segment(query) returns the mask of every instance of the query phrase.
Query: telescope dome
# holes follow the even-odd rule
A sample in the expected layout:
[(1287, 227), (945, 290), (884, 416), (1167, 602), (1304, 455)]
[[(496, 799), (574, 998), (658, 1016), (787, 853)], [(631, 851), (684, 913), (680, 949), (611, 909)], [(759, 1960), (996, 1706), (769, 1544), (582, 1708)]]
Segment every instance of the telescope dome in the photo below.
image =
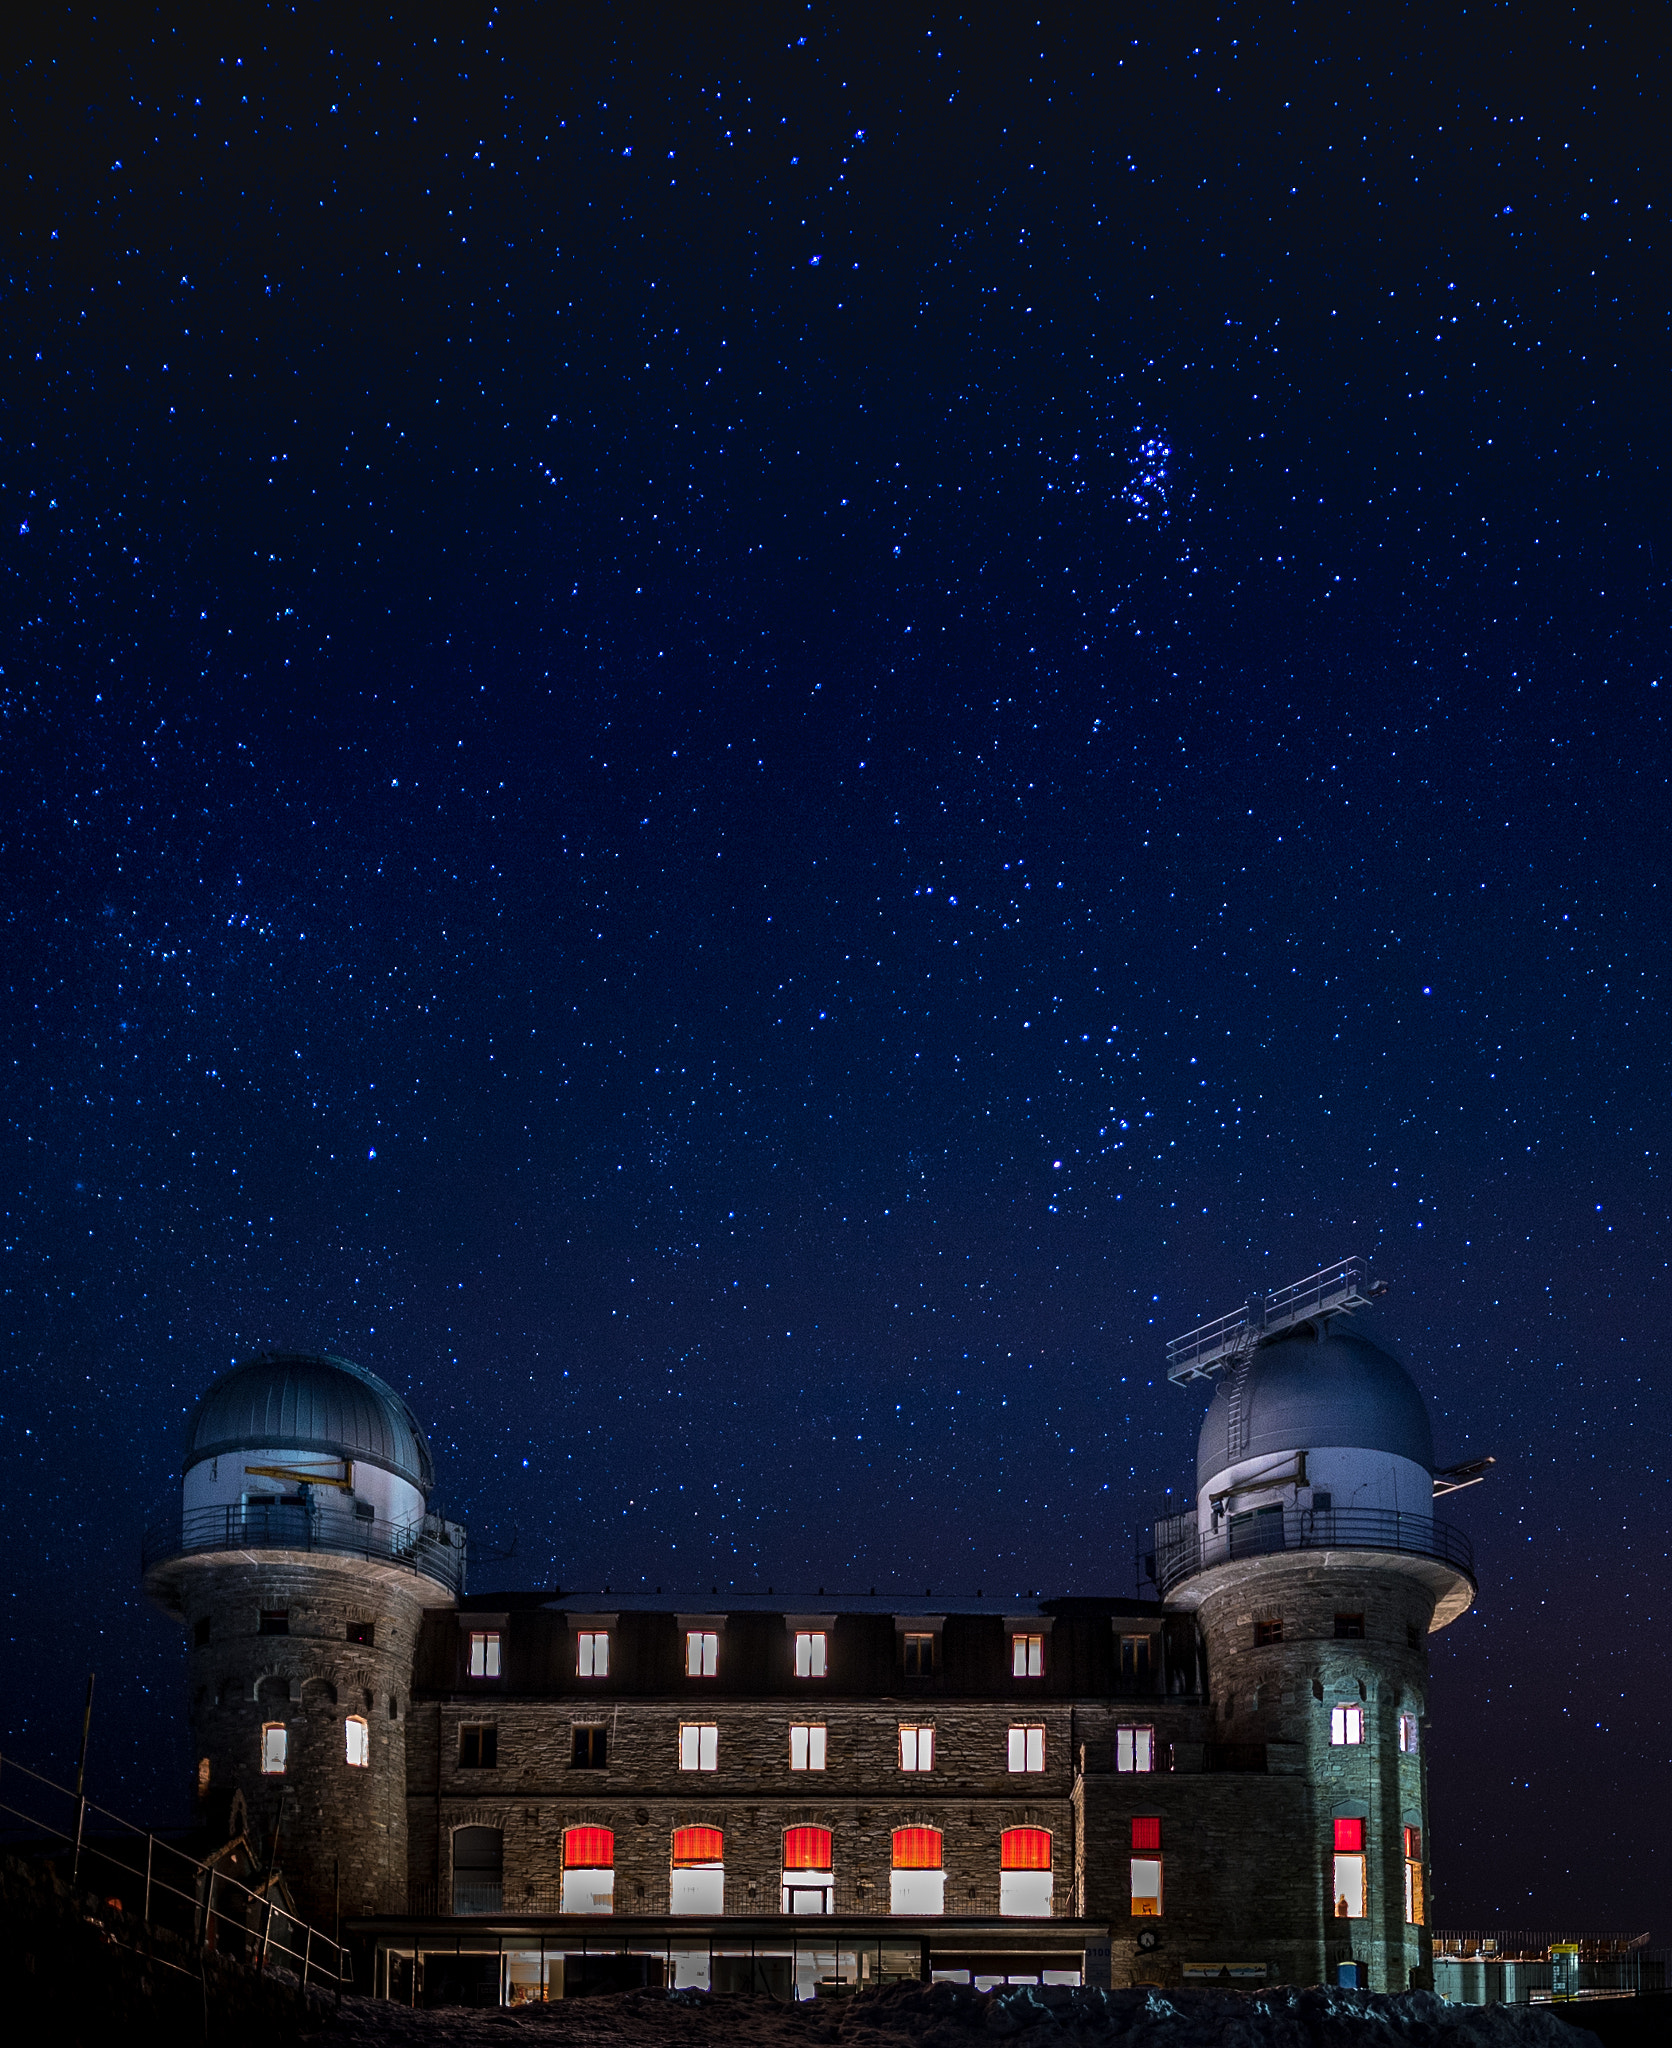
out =
[(259, 1451), (324, 1454), (357, 1467), (369, 1466), (406, 1482), (426, 1498), (434, 1484), (433, 1461), (422, 1430), (404, 1400), (377, 1375), (350, 1361), (333, 1355), (272, 1352), (242, 1362), (216, 1380), (201, 1397), (190, 1428), (184, 1471), (232, 1454)]

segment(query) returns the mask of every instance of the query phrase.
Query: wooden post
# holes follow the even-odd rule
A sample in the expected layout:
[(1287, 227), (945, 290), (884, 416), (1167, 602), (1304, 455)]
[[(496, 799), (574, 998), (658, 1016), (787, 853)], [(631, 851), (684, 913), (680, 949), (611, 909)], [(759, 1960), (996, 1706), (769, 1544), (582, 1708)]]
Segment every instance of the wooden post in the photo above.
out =
[(76, 1823), (71, 1878), (72, 1887), (78, 1880), (86, 1807), (84, 1791), (85, 1773), (96, 1674), (90, 1672), (88, 1676), (75, 1791), (77, 1804)]

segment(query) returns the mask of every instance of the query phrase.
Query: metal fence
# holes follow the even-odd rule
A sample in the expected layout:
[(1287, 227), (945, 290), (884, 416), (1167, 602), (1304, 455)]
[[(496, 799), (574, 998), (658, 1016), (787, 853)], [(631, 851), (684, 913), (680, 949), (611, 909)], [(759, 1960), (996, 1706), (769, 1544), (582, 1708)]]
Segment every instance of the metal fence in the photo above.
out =
[(419, 1522), (394, 1522), (379, 1518), (366, 1518), (340, 1508), (278, 1501), (269, 1505), (255, 1502), (168, 1512), (148, 1525), (141, 1544), (143, 1571), (181, 1557), (227, 1550), (270, 1549), (339, 1554), (402, 1567), (424, 1575), (456, 1594), (463, 1590), (466, 1550), (463, 1534), (432, 1515)]
[[(578, 1923), (609, 1919), (605, 1914), (564, 1915), (561, 1879), (494, 1881), (475, 1876), (456, 1876), (451, 1886), (430, 1884), (409, 1886), (407, 1914), (414, 1918), (574, 1918)], [(696, 1925), (712, 1924), (723, 1918), (762, 1918), (782, 1915), (786, 1928), (825, 1917), (808, 1912), (782, 1913), (781, 1887), (770, 1882), (751, 1890), (735, 1877), (725, 1884), (723, 1913), (690, 1915)], [(940, 1916), (947, 1919), (1046, 1918), (1005, 1914), (1002, 1889), (996, 1878), (976, 1882), (947, 1876)], [(891, 1889), (886, 1873), (880, 1881), (837, 1877), (827, 1891), (832, 1916), (846, 1918), (885, 1918), (891, 1915)], [(614, 1916), (663, 1918), (671, 1914), (671, 1882), (665, 1875), (647, 1880), (617, 1881), (613, 1901)], [(1067, 1899), (1053, 1900), (1055, 1918), (1070, 1912)], [(797, 1887), (807, 1885), (807, 1873), (796, 1873)]]
[[(112, 1901), (153, 1929), (178, 1933), (187, 1925), (195, 1950), (227, 1952), (261, 1969), (280, 1961), (293, 1970), (304, 1988), (313, 1983), (340, 1990), (348, 1980), (347, 1952), (336, 1940), (302, 1920), (278, 1899), (278, 1880), (271, 1876), (258, 1887), (250, 1886), (5, 1755), (0, 1755), (0, 1812), (15, 1824), (5, 1829), (6, 1846), (64, 1859), (71, 1885), (119, 1895)], [(112, 1836), (88, 1835), (89, 1820), (109, 1826)]]
[(1461, 1529), (1425, 1516), (1373, 1509), (1310, 1509), (1284, 1507), (1260, 1514), (1223, 1520), (1217, 1532), (1204, 1537), (1195, 1525), (1180, 1526), (1186, 1518), (1174, 1516), (1144, 1561), (1145, 1570), (1163, 1597), (1194, 1576), (1231, 1560), (1290, 1551), (1355, 1550), (1394, 1552), (1429, 1557), (1453, 1566), (1473, 1583), (1475, 1579), (1472, 1545)]

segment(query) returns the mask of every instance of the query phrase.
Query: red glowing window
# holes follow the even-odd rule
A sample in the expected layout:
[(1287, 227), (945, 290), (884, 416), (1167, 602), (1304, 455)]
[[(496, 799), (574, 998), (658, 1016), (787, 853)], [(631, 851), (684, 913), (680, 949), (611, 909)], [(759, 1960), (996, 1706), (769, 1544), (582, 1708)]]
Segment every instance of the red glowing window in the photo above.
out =
[(1364, 1849), (1364, 1823), (1362, 1819), (1346, 1818), (1335, 1818), (1334, 1823), (1334, 1849), (1337, 1854), (1362, 1854)]
[(1408, 1826), (1404, 1830), (1404, 1854), (1406, 1859), (1420, 1862), (1422, 1857), (1420, 1828)]
[(924, 1827), (906, 1827), (893, 1832), (893, 1868), (901, 1870), (937, 1870), (943, 1868), (942, 1837), (940, 1830)]
[(1131, 1845), (1134, 1850), (1160, 1851), (1161, 1845), (1161, 1821), (1159, 1817), (1134, 1817), (1131, 1824)]
[(1014, 1828), (1004, 1832), (1001, 1838), (1001, 1869), (1007, 1871), (1049, 1871), (1052, 1866), (1052, 1839), (1048, 1830), (1034, 1828)]
[(598, 1827), (576, 1827), (566, 1831), (564, 1838), (564, 1865), (570, 1869), (612, 1869), (614, 1861), (614, 1831)]
[(811, 1870), (828, 1871), (833, 1868), (831, 1831), (822, 1827), (804, 1826), (786, 1830), (784, 1838), (784, 1867), (789, 1870)]
[(708, 1827), (692, 1826), (674, 1830), (672, 1844), (672, 1862), (676, 1867), (723, 1862), (723, 1831)]

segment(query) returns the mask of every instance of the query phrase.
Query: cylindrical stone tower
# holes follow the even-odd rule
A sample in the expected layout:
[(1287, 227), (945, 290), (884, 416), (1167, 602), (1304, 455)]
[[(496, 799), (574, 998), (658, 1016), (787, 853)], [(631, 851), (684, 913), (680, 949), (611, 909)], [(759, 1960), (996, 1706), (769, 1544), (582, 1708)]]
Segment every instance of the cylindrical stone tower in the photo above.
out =
[(325, 1925), (339, 1896), (343, 1915), (405, 1910), (407, 1871), (405, 1736), (415, 1642), (423, 1609), (452, 1603), (463, 1585), (464, 1531), (427, 1512), (434, 1471), (424, 1435), (403, 1400), (377, 1376), (341, 1357), (268, 1353), (238, 1365), (215, 1382), (199, 1402), (186, 1440), (180, 1509), (147, 1533), (144, 1562), (147, 1589), (188, 1631), (191, 1717), (199, 1799), (242, 1792), (258, 1854), (266, 1856), (279, 1829), (278, 1861), (303, 1916)]
[(1207, 1653), (1211, 1733), (1231, 1767), (1252, 1752), (1307, 1780), (1308, 1840), (1288, 1845), (1251, 1844), (1247, 1884), (1285, 1964), (1302, 1981), (1348, 1982), (1381, 1992), (1431, 1984), (1426, 1766), (1428, 1635), (1466, 1612), (1476, 1592), (1468, 1542), (1433, 1517), (1433, 1440), (1423, 1399), (1400, 1362), (1357, 1319), (1338, 1314), (1298, 1322), (1256, 1343), (1221, 1380), (1200, 1431), (1195, 1531), (1180, 1531), (1167, 1567), (1169, 1602), (1197, 1610)]

